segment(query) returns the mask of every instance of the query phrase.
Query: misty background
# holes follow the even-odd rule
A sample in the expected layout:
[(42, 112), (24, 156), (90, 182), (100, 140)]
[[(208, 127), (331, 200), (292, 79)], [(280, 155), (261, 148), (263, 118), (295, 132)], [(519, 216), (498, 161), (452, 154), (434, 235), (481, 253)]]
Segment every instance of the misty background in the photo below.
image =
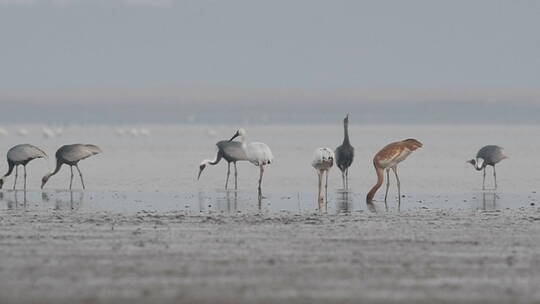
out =
[(282, 1), (78, 0), (0, 0), (0, 120), (4, 123), (196, 123), (303, 123), (334, 122), (348, 112), (352, 113), (354, 123), (521, 123), (538, 123), (540, 114), (540, 1), (320, 1), (312, 0)]

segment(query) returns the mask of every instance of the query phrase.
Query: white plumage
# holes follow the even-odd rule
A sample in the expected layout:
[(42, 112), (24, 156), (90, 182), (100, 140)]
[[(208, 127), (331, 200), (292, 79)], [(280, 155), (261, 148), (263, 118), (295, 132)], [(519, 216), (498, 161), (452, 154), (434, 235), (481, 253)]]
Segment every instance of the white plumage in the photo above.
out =
[(39, 148), (30, 144), (20, 144), (11, 148), (7, 153), (8, 171), (0, 180), (0, 189), (2, 188), (6, 178), (11, 174), (15, 167), (15, 179), (13, 189), (15, 189), (18, 175), (18, 166), (22, 165), (24, 169), (24, 189), (26, 189), (26, 165), (32, 160), (38, 158), (48, 158), (45, 152)]
[[(329, 148), (317, 148), (313, 154), (312, 165), (317, 172), (318, 176), (318, 202), (320, 211), (326, 210), (327, 200), (328, 176), (328, 172), (334, 163), (335, 157), (334, 152)], [(326, 180), (324, 188), (325, 188), (324, 194), (322, 185), (323, 183), (323, 177), (326, 173)], [(326, 204), (324, 203), (326, 198)]]
[(244, 150), (248, 160), (249, 161), (260, 168), (260, 174), (258, 186), (259, 202), (260, 204), (262, 197), (262, 186), (261, 188), (263, 173), (264, 175), (264, 167), (272, 163), (274, 159), (273, 155), (269, 147), (264, 143), (259, 142), (245, 143), (245, 135), (246, 133), (244, 129), (239, 129), (235, 134), (230, 140), (231, 141), (237, 137), (240, 137), (240, 141), (242, 145), (242, 149)]
[(272, 162), (274, 158), (272, 153), (269, 147), (265, 143), (257, 142), (254, 142), (247, 144), (244, 143), (244, 149), (248, 159), (251, 163), (257, 166), (266, 165)]

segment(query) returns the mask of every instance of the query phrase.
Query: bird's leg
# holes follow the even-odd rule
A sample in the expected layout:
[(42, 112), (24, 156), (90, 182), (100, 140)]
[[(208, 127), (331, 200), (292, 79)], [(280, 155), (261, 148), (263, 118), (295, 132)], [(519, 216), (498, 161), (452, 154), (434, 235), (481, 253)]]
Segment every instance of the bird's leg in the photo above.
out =
[(318, 200), (317, 198), (318, 204), (319, 212), (322, 212), (322, 203), (323, 199), (322, 192), (322, 171), (317, 170), (318, 178)]
[(24, 192), (26, 192), (27, 186), (26, 187), (27, 174), (26, 169), (26, 165), (23, 165), (24, 173)]
[(237, 166), (236, 162), (234, 162), (235, 176), (235, 190), (237, 190), (237, 174), (238, 176), (237, 171)]
[(85, 189), (84, 180), (83, 182), (83, 177), (82, 173), (79, 168), (78, 165), (75, 165), (75, 166), (78, 171), (81, 181), (81, 182), (83, 189)]
[(348, 167), (345, 172), (345, 179), (346, 185), (346, 189), (348, 189)]
[(493, 171), (494, 181), (495, 189), (497, 189), (497, 183), (496, 170), (494, 165), (493, 167)]
[(392, 168), (396, 178), (398, 190), (398, 212), (399, 210), (401, 201), (400, 186), (400, 182), (399, 177), (397, 173), (397, 167), (394, 167)]
[(262, 187), (261, 187), (263, 175), (264, 173), (264, 165), (260, 165), (260, 176), (258, 186), (259, 198), (262, 199)]
[(73, 166), (70, 166), (71, 171), (70, 186), (70, 190), (72, 189), (73, 177)]
[(342, 180), (343, 188), (346, 189), (346, 182), (345, 175), (345, 171), (342, 171)]
[(327, 212), (328, 198), (328, 174), (329, 170), (326, 170), (326, 175), (325, 173), (326, 178), (325, 185), (325, 212)]
[(482, 190), (485, 190), (485, 179), (486, 173), (485, 168), (484, 166), (483, 173), (483, 183)]
[(14, 191), (16, 188), (16, 184), (18, 176), (18, 165), (15, 165), (15, 170), (16, 170), (15, 174), (15, 178), (13, 188)]
[(227, 177), (226, 176), (225, 190), (227, 190), (228, 186), (228, 182), (230, 174), (230, 162), (228, 162)]
[(389, 173), (389, 169), (386, 170), (387, 175), (387, 179), (386, 188), (385, 196), (384, 200), (386, 206), (387, 203), (387, 197), (389, 189), (390, 183)]

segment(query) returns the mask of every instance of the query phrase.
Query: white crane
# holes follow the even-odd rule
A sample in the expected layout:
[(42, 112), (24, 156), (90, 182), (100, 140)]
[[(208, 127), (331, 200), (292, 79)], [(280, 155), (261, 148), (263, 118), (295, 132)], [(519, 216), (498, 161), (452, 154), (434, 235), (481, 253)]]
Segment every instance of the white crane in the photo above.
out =
[(262, 189), (261, 185), (264, 172), (264, 167), (272, 163), (274, 158), (272, 153), (269, 147), (265, 143), (257, 142), (245, 143), (245, 130), (241, 128), (236, 131), (235, 135), (228, 141), (233, 141), (236, 137), (240, 137), (240, 141), (243, 149), (246, 155), (248, 161), (260, 168), (260, 175), (258, 185), (259, 203), (262, 198)]
[(27, 178), (26, 169), (26, 165), (32, 160), (38, 158), (48, 158), (45, 152), (39, 148), (30, 144), (20, 144), (11, 148), (7, 153), (8, 171), (0, 180), (0, 189), (2, 188), (5, 181), (8, 176), (12, 174), (14, 167), (15, 169), (15, 178), (14, 182), (13, 189), (15, 189), (18, 176), (18, 166), (22, 165), (24, 169), (24, 190), (26, 190), (26, 182)]
[[(317, 172), (318, 176), (318, 199), (319, 211), (323, 212), (323, 206), (325, 207), (324, 210), (326, 210), (327, 201), (328, 176), (328, 172), (334, 163), (335, 155), (331, 148), (317, 148), (313, 154), (312, 165)], [(326, 177), (325, 186), (324, 185), (325, 190), (324, 195), (322, 186), (323, 180), (323, 175), (327, 176)], [(324, 203), (326, 199), (326, 204)]]
[(78, 162), (91, 156), (103, 152), (98, 146), (87, 144), (73, 144), (71, 145), (65, 145), (59, 148), (55, 154), (57, 162), (56, 167), (53, 171), (45, 175), (42, 179), (42, 183), (41, 188), (43, 189), (50, 177), (58, 173), (60, 169), (63, 164), (69, 165), (71, 169), (70, 190), (72, 189), (73, 177), (73, 166), (75, 166), (79, 173), (83, 189), (85, 189), (85, 187), (82, 174), (78, 166)]

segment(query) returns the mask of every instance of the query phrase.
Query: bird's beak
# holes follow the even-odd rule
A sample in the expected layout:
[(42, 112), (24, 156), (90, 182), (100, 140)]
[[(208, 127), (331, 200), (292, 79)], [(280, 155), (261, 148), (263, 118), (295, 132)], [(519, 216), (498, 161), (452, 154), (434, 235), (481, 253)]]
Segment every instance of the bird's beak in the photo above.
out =
[(201, 166), (198, 174), (197, 180), (199, 180), (202, 173), (205, 167), (206, 166)]
[(42, 182), (41, 187), (41, 189), (43, 189), (46, 183), (47, 182)]
[(231, 141), (235, 139), (235, 138), (239, 136), (239, 132), (237, 131), (229, 141)]

